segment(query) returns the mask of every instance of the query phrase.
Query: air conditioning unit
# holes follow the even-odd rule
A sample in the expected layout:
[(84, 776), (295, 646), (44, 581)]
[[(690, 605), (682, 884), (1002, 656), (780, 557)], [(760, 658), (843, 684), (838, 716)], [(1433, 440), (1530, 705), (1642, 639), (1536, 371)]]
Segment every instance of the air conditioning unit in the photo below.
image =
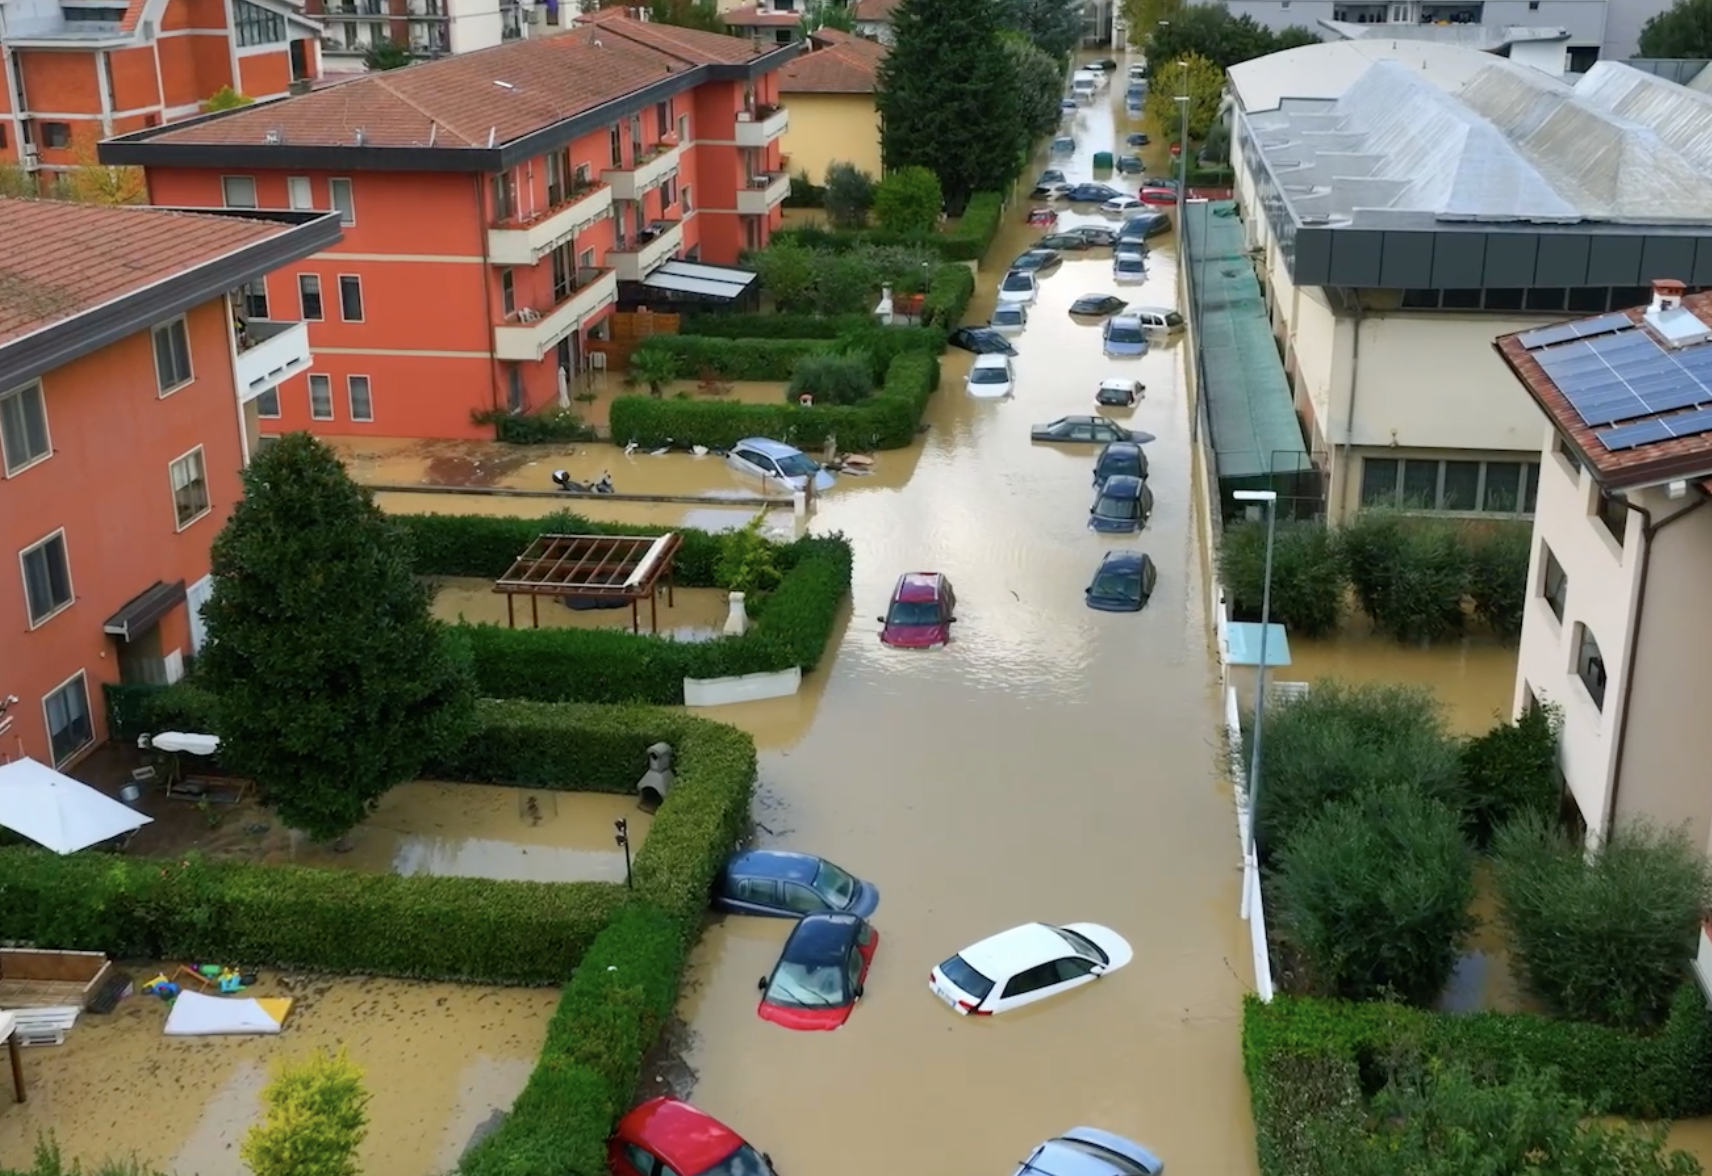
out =
[(21, 149), (23, 166), (28, 171), (33, 171), (39, 169), (40, 165), (39, 150), (34, 144), (22, 144)]
[(746, 110), (737, 112), (736, 117), (736, 121), (740, 123), (749, 123), (754, 121), (754, 114)]
[(607, 356), (605, 352), (599, 351), (595, 351), (588, 354), (588, 365), (591, 370), (603, 372), (607, 371)]

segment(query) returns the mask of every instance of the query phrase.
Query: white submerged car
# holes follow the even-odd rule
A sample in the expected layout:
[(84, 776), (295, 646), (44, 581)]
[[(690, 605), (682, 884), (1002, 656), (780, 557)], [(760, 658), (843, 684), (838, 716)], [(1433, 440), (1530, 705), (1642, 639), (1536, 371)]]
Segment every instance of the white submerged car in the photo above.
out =
[(1002, 399), (1010, 396), (1014, 390), (1014, 372), (1009, 357), (1001, 354), (984, 354), (976, 357), (966, 380), (966, 391), (973, 397), (989, 399)]
[(1027, 322), (1028, 314), (1025, 304), (1015, 303), (1001, 303), (996, 306), (989, 319), (989, 327), (1005, 335), (1013, 335), (1021, 333)]
[(930, 990), (958, 1014), (983, 1016), (1009, 1011), (1089, 983), (1129, 964), (1134, 954), (1126, 939), (1107, 927), (1088, 923), (1074, 923), (1060, 926), (1032, 922), (980, 941), (935, 967), (930, 976)]
[(1002, 278), (997, 294), (997, 302), (1030, 305), (1036, 300), (1038, 289), (1038, 282), (1033, 272), (1024, 270), (1011, 270)]
[(811, 479), (816, 492), (829, 491), (835, 484), (834, 476), (797, 448), (771, 439), (745, 438), (735, 444), (727, 455), (727, 464), (738, 472), (761, 481), (765, 488), (775, 491), (781, 483), (793, 490), (805, 490)]

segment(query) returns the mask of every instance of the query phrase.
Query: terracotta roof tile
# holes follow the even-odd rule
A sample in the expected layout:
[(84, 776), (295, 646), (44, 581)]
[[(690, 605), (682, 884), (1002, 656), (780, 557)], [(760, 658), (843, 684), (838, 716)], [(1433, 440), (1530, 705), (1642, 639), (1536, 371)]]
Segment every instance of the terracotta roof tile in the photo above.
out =
[(858, 0), (854, 12), (854, 19), (859, 22), (880, 23), (890, 23), (892, 12), (902, 0)]
[(514, 42), (386, 72), (366, 74), (301, 95), (264, 103), (150, 136), (155, 143), (266, 146), (271, 131), (293, 146), (355, 146), (359, 129), (368, 147), (484, 147), (507, 143), (698, 65), (748, 62), (763, 51), (746, 39), (650, 24), (603, 12), (597, 21), (555, 35)]
[(291, 230), (290, 226), (275, 222), (147, 208), (98, 206), (60, 201), (0, 198), (0, 237), (9, 243), (0, 258), (0, 345), (237, 250)]
[[(1642, 485), (1677, 478), (1700, 478), (1712, 471), (1712, 433), (1681, 437), (1613, 452), (1607, 450), (1554, 380), (1544, 371), (1536, 356), (1520, 343), (1525, 330), (1497, 338), (1493, 346), (1563, 437), (1579, 452), (1602, 485), (1614, 488)], [(1712, 327), (1712, 293), (1685, 295), (1682, 305)], [(1646, 306), (1621, 311), (1644, 331)], [(1712, 347), (1712, 342), (1688, 346), (1683, 351)], [(1583, 321), (1604, 316), (1584, 316)]]
[[(779, 90), (781, 94), (808, 93), (872, 94), (875, 89), (877, 68), (886, 55), (886, 47), (854, 37), (833, 42), (790, 61), (779, 72)], [(818, 31), (811, 40), (821, 36)]]

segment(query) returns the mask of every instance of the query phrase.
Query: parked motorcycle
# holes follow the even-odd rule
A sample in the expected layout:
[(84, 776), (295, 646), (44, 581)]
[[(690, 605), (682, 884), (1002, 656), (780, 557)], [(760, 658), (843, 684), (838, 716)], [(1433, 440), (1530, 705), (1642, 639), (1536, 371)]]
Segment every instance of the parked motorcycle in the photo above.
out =
[(552, 472), (551, 477), (560, 490), (570, 493), (583, 494), (603, 494), (608, 495), (616, 493), (612, 479), (609, 472), (604, 472), (599, 479), (591, 482), (581, 482), (570, 477), (567, 471), (561, 469)]

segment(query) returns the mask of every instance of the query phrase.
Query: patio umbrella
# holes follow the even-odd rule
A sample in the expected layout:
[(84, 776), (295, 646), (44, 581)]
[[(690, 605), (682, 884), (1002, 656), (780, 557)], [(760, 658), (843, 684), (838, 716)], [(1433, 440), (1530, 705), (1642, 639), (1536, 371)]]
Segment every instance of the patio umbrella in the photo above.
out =
[(218, 751), (219, 741), (217, 736), (205, 734), (169, 731), (150, 736), (139, 738), (139, 744), (146, 748), (152, 748), (171, 753), (185, 752), (201, 756), (213, 755)]
[(153, 820), (115, 800), (32, 759), (26, 757), (0, 766), (0, 826), (13, 830), (55, 852), (66, 855), (130, 832)]

